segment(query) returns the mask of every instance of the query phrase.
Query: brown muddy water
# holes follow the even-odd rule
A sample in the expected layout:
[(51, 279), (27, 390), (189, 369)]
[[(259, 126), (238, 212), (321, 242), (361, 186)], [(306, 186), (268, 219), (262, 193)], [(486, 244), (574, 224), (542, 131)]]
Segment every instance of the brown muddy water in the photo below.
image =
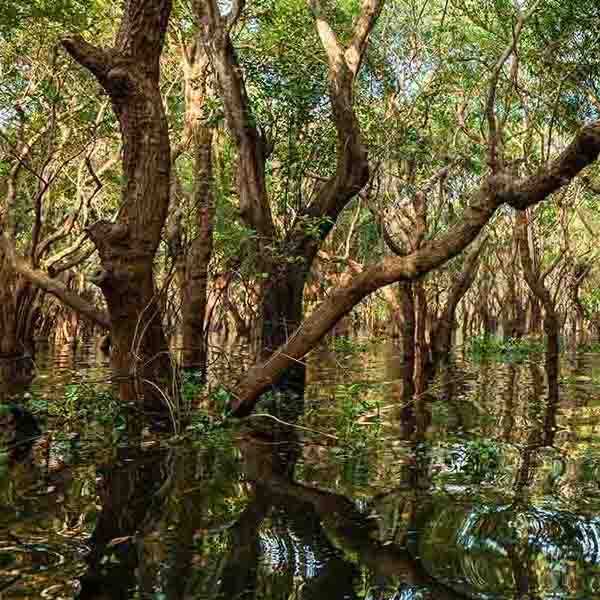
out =
[[(438, 377), (427, 394), (406, 406), (399, 398), (400, 358), (391, 344), (361, 344), (346, 340), (311, 356), (309, 384), (298, 425), (290, 429), (267, 417), (253, 417), (247, 425), (212, 430), (199, 417), (186, 432), (187, 441), (153, 437), (132, 438), (109, 392), (107, 361), (90, 349), (41, 352), (35, 381), (21, 400), (39, 422), (42, 436), (31, 446), (23, 432), (16, 452), (13, 428), (32, 429), (26, 417), (3, 420), (4, 451), (0, 456), (0, 599), (51, 598), (140, 599), (351, 599), (388, 600), (472, 598), (482, 599), (600, 599), (600, 354), (584, 353), (562, 355), (558, 403), (549, 393), (542, 354), (497, 355), (487, 360), (467, 355)], [(264, 433), (277, 425), (275, 438)]]

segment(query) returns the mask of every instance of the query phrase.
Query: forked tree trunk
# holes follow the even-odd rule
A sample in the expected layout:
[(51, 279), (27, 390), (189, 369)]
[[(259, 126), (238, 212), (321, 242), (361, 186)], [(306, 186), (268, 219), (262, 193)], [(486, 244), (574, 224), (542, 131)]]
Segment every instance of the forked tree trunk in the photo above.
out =
[(89, 227), (89, 234), (99, 252), (102, 268), (94, 280), (101, 288), (106, 300), (110, 317), (112, 344), (111, 363), (120, 382), (120, 396), (123, 401), (139, 400), (141, 390), (147, 407), (160, 411), (160, 395), (154, 393), (154, 385), (145, 382), (161, 380), (169, 375), (170, 359), (161, 319), (161, 305), (158, 301), (153, 273), (154, 259), (167, 213), (169, 199), (170, 151), (168, 125), (163, 107), (159, 84), (159, 62), (171, 7), (170, 0), (127, 0), (114, 48), (106, 49), (96, 47), (77, 37), (63, 40), (64, 47), (75, 60), (92, 72), (108, 94), (120, 124), (123, 146), (123, 173), (125, 181), (120, 212), (116, 222), (100, 221)]
[[(270, 150), (268, 141), (258, 127), (249, 103), (245, 84), (230, 33), (245, 3), (234, 2), (228, 15), (222, 16), (217, 0), (195, 0), (194, 5), (197, 16), (204, 25), (203, 32), (205, 44), (212, 60), (228, 126), (237, 150), (240, 213), (247, 226), (256, 231), (260, 271), (266, 274), (261, 301), (263, 359), (290, 339), (291, 333), (301, 322), (304, 285), (319, 247), (332, 228), (339, 214), (368, 181), (369, 169), (366, 150), (361, 139), (359, 123), (354, 111), (353, 89), (367, 45), (369, 35), (384, 4), (384, 0), (362, 0), (360, 13), (355, 23), (352, 37), (348, 46), (343, 46), (327, 21), (318, 1), (311, 3), (317, 31), (328, 60), (329, 95), (337, 134), (337, 161), (335, 174), (324, 182), (311, 204), (300, 210), (290, 229), (281, 237), (274, 222), (266, 184), (266, 163)], [(303, 369), (298, 361), (290, 365), (289, 377), (279, 378), (277, 385), (283, 380), (283, 387), (303, 381)], [(317, 231), (307, 231), (306, 222), (318, 222)], [(285, 248), (285, 255), (281, 257), (274, 247)]]
[(559, 353), (559, 341), (560, 323), (556, 308), (555, 300), (549, 290), (545, 285), (545, 279), (549, 271), (544, 273), (536, 272), (531, 256), (528, 237), (528, 222), (527, 215), (524, 211), (518, 214), (518, 237), (521, 262), (523, 268), (525, 279), (532, 292), (540, 301), (544, 309), (544, 316), (543, 327), (546, 338), (547, 349), (546, 347), (548, 364), (552, 367)]

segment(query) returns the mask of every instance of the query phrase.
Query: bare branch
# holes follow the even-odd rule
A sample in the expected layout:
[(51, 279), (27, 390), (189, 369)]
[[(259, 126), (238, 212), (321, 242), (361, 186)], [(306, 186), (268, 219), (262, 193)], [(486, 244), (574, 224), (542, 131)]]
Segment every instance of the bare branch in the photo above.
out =
[(380, 14), (384, 4), (384, 0), (362, 0), (361, 7), (361, 13), (355, 24), (353, 36), (351, 43), (345, 52), (346, 62), (355, 75), (358, 73), (363, 58), (367, 48), (368, 38)]
[(41, 270), (32, 268), (26, 260), (17, 254), (12, 243), (4, 233), (0, 233), (0, 249), (5, 255), (14, 269), (28, 281), (37, 287), (44, 290), (57, 298), (62, 302), (103, 329), (110, 329), (110, 320), (108, 314), (100, 311), (78, 294), (68, 289), (62, 282), (51, 278)]
[(100, 82), (105, 81), (112, 64), (112, 54), (106, 50), (88, 43), (81, 36), (73, 36), (62, 40), (62, 45), (75, 61), (93, 73)]

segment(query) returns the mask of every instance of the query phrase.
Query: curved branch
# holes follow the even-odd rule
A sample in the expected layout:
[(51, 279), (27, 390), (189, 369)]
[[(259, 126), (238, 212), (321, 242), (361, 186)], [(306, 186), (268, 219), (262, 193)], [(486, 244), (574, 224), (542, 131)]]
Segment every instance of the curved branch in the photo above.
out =
[(266, 362), (260, 363), (250, 369), (234, 393), (231, 409), (236, 416), (245, 416), (251, 411), (259, 395), (279, 379), (290, 365), (304, 357), (317, 344), (339, 319), (349, 313), (361, 300), (382, 287), (398, 281), (412, 281), (440, 266), (458, 254), (472, 242), (501, 204), (509, 203), (522, 209), (540, 202), (569, 182), (584, 168), (596, 160), (600, 151), (600, 122), (581, 130), (573, 142), (551, 166), (548, 170), (522, 181), (515, 181), (513, 177), (505, 174), (493, 175), (484, 180), (464, 213), (461, 221), (437, 240), (428, 241), (415, 251), (405, 257), (388, 257), (369, 267), (351, 279), (348, 284), (334, 289), (316, 310), (303, 322), (286, 343), (275, 352)]
[(0, 249), (9, 260), (13, 268), (28, 281), (37, 287), (44, 290), (54, 296), (64, 304), (69, 306), (84, 317), (88, 318), (93, 323), (104, 329), (110, 329), (110, 320), (108, 314), (98, 310), (86, 300), (76, 293), (70, 290), (59, 280), (50, 278), (46, 273), (41, 270), (32, 268), (27, 261), (16, 253), (13, 245), (3, 232), (0, 236)]
[(195, 0), (193, 7), (198, 21), (204, 25), (201, 34), (216, 73), (217, 83), (224, 108), (226, 123), (235, 143), (238, 156), (238, 181), (240, 197), (240, 211), (243, 218), (250, 227), (268, 239), (274, 237), (275, 229), (267, 195), (265, 178), (266, 146), (264, 137), (257, 127), (252, 112), (241, 70), (225, 19), (221, 17), (216, 0)]

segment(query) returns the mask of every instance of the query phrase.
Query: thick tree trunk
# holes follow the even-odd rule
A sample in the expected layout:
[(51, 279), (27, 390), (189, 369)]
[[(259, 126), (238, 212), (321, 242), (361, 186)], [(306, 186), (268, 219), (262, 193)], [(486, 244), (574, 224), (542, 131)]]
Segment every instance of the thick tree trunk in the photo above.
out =
[(63, 39), (63, 45), (75, 60), (92, 72), (109, 95), (120, 125), (123, 144), (123, 171), (125, 182), (122, 193), (122, 204), (117, 222), (100, 221), (89, 228), (89, 234), (99, 252), (102, 268), (94, 279), (103, 291), (109, 311), (112, 343), (112, 364), (120, 383), (120, 396), (123, 401), (144, 400), (145, 405), (153, 410), (161, 410), (160, 395), (153, 392), (154, 386), (145, 382), (159, 380), (169, 375), (170, 361), (161, 319), (161, 305), (157, 297), (153, 273), (153, 263), (168, 210), (171, 162), (168, 124), (163, 107), (159, 84), (159, 62), (171, 7), (171, 0), (127, 0), (114, 48), (107, 50), (90, 45), (79, 38)]
[[(225, 118), (237, 151), (240, 212), (247, 226), (256, 231), (258, 252), (260, 258), (258, 268), (269, 276), (264, 283), (261, 304), (263, 358), (290, 339), (290, 334), (301, 321), (304, 284), (320, 245), (327, 236), (340, 213), (369, 180), (369, 168), (366, 150), (361, 140), (359, 123), (354, 111), (353, 89), (367, 45), (369, 35), (384, 4), (383, 0), (363, 0), (350, 43), (343, 47), (317, 2), (311, 3), (316, 29), (328, 59), (329, 94), (337, 136), (337, 161), (335, 174), (326, 180), (311, 203), (303, 208), (285, 235), (280, 236), (274, 224), (270, 199), (267, 192), (265, 168), (271, 149), (267, 140), (257, 125), (249, 104), (245, 84), (230, 34), (231, 28), (239, 16), (244, 3), (234, 3), (228, 16), (222, 16), (217, 0), (195, 0), (194, 5), (197, 16), (205, 25), (203, 32), (205, 45), (211, 57), (224, 107)], [(294, 362), (286, 380), (300, 382), (300, 362)], [(307, 232), (306, 223), (312, 220), (319, 220), (319, 232)], [(272, 251), (275, 245), (285, 249), (284, 259)], [(303, 261), (301, 266), (286, 264), (286, 258)]]
[(296, 267), (280, 267), (264, 285), (262, 303), (262, 338), (263, 354), (265, 358), (283, 344), (287, 342), (302, 320), (303, 310), (303, 293), (306, 276), (305, 269)]

